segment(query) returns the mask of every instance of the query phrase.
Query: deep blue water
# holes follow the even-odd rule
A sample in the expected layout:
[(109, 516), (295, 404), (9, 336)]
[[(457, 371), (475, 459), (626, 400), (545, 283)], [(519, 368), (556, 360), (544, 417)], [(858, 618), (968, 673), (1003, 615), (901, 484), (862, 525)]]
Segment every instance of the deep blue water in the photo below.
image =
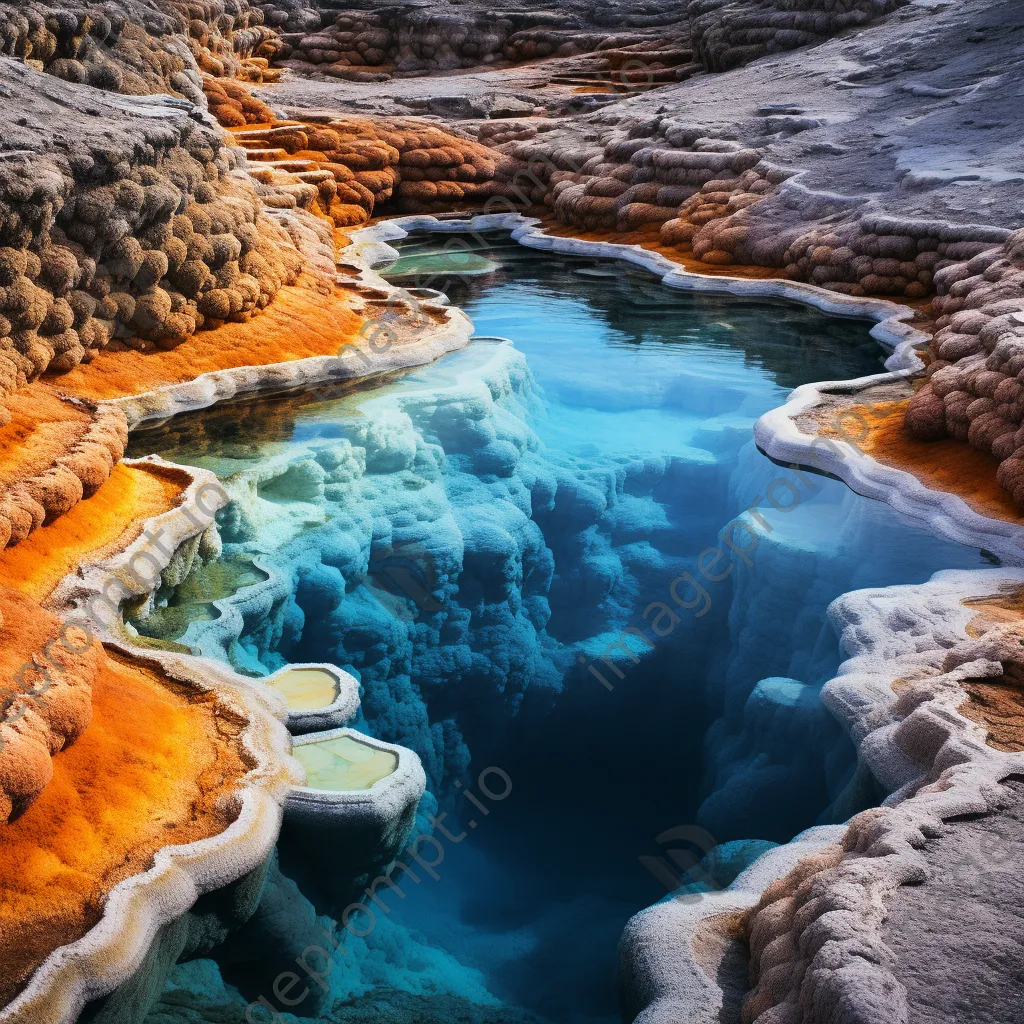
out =
[[(135, 436), (132, 449), (214, 469), (238, 500), (221, 519), (226, 555), (243, 560), (260, 552), (285, 581), (272, 609), (215, 652), (255, 675), (292, 661), (331, 660), (357, 673), (364, 687), (362, 729), (417, 749), (429, 774), (429, 798), (465, 828), (466, 839), (448, 845), (440, 880), (414, 888), (337, 972), (317, 1017), (329, 1021), (377, 1019), (373, 994), (403, 992), (395, 1020), (518, 1020), (520, 1012), (563, 1024), (607, 1024), (616, 1019), (616, 943), (627, 917), (689, 881), (670, 854), (711, 854), (714, 876), (724, 885), (758, 852), (816, 822), (842, 819), (879, 796), (852, 786), (853, 747), (818, 702), (818, 687), (834, 673), (840, 657), (824, 612), (829, 602), (851, 588), (923, 581), (938, 569), (984, 565), (981, 553), (946, 542), (830, 477), (775, 465), (752, 445), (752, 423), (801, 382), (877, 373), (882, 357), (866, 322), (829, 317), (793, 304), (682, 295), (621, 264), (540, 255), (496, 235), (485, 238), (490, 273), (460, 274), (441, 237), (413, 238), (402, 246), (399, 283), (440, 287), (473, 318), (478, 335), (507, 337), (513, 345), (484, 339), (421, 370), (334, 397), (315, 392), (236, 404), (184, 417)], [(239, 997), (207, 962), (176, 970), (173, 999), (208, 1018), (162, 1007), (160, 1021), (217, 1019), (208, 1008)], [(512, 780), (512, 792), (484, 817), (468, 808), (457, 787), (495, 765)], [(250, 1000), (251, 984), (232, 975)]]

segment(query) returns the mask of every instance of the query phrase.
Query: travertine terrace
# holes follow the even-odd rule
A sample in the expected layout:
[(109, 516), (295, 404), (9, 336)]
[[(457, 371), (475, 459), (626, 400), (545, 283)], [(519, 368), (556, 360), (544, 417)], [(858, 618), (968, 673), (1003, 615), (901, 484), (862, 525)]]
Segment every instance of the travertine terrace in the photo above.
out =
[[(850, 739), (883, 804), (774, 852), (696, 909), (663, 903), (631, 919), (621, 944), (623, 1014), (644, 1024), (723, 1020), (766, 1024), (1017, 1020), (1024, 959), (1016, 933), (1024, 890), (1015, 867), (988, 888), (958, 866), (964, 848), (1011, 861), (1022, 850), (1022, 540), (1024, 530), (1024, 14), (1016, 0), (643, 0), (375, 5), (364, 0), (29, 0), (0, 7), (0, 1024), (143, 1023), (174, 965), (221, 949), (240, 962), (260, 940), (301, 953), (317, 911), (299, 896), (294, 923), (278, 907), (291, 891), (273, 850), (284, 819), (349, 851), (329, 889), (338, 908), (403, 851), (426, 780), (416, 753), (342, 727), (359, 712), (358, 681), (329, 663), (282, 668), (259, 683), (187, 644), (151, 642), (129, 624), (219, 556), (227, 493), (210, 471), (124, 457), (132, 429), (250, 393), (353, 380), (417, 367), (471, 343), (471, 321), (437, 292), (416, 303), (374, 273), (375, 258), (408, 229), (507, 228), (523, 246), (629, 259), (680, 289), (790, 298), (829, 312), (869, 317), (890, 354), (885, 373), (853, 382), (807, 385), (759, 422), (754, 437), (770, 458), (827, 472), (1000, 563), (981, 573), (945, 573), (899, 594), (858, 590), (831, 605), (847, 659), (821, 698)], [(351, 749), (388, 752), (362, 795), (309, 785), (297, 750), (345, 737)], [(937, 919), (965, 921), (962, 944), (935, 932)]]

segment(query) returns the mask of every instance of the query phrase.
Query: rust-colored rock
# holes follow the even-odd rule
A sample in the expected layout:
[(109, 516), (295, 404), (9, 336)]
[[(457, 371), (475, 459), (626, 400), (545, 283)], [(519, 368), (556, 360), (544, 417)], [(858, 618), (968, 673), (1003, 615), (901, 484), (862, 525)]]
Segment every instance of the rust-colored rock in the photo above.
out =
[(355, 227), (390, 208), (405, 212), (446, 208), (458, 203), (484, 200), (494, 193), (493, 179), (499, 154), (483, 144), (422, 120), (342, 117), (338, 116), (308, 121), (274, 121), (268, 125), (234, 131), (233, 139), (247, 150), (249, 172), (259, 183), (276, 190), (273, 205), (315, 213), (339, 228)]
[(100, 645), (80, 628), (62, 626), (56, 618), (43, 612), (32, 600), (14, 591), (5, 590), (0, 595), (4, 621), (0, 638), (0, 676), (4, 679), (0, 728), (0, 822), (24, 811), (38, 796), (52, 778), (51, 757), (75, 741), (88, 725), (91, 717), (91, 690), (102, 656)]

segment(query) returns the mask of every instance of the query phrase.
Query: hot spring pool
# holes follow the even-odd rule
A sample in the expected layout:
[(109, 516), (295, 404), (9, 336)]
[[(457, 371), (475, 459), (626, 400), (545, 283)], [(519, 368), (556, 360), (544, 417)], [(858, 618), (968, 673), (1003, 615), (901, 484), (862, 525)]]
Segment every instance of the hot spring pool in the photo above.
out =
[[(683, 885), (725, 885), (762, 850), (816, 822), (840, 821), (879, 797), (854, 776), (853, 746), (820, 705), (817, 692), (840, 662), (825, 607), (850, 588), (925, 581), (935, 570), (986, 565), (982, 553), (946, 542), (829, 476), (773, 464), (751, 442), (753, 422), (801, 383), (879, 373), (882, 355), (865, 321), (834, 318), (795, 304), (677, 293), (626, 264), (539, 254), (494, 233), (471, 243), (469, 256), (450, 256), (446, 236), (415, 236), (400, 244), (395, 283), (438, 287), (471, 316), (482, 340), (427, 367), (326, 398), (314, 391), (218, 406), (132, 435), (131, 451), (213, 469), (236, 500), (220, 515), (226, 570), (209, 565), (136, 628), (157, 642), (184, 643), (258, 676), (298, 662), (332, 662), (358, 675), (364, 691), (359, 731), (415, 749), (429, 779), (420, 814), (448, 812), (449, 841), (438, 878), (410, 888), (336, 969), (312, 1016), (325, 1021), (549, 1021), (558, 1024), (609, 1024), (616, 1019), (616, 943), (627, 917)], [(261, 991), (261, 979), (235, 954), (223, 973), (210, 960), (178, 967), (153, 1023), (228, 1019)], [(513, 788), (482, 815), (466, 802), (463, 787), (487, 768), (500, 769)], [(229, 635), (210, 612), (211, 595), (240, 603), (244, 628)], [(337, 761), (335, 750), (314, 767), (329, 775), (388, 768)]]

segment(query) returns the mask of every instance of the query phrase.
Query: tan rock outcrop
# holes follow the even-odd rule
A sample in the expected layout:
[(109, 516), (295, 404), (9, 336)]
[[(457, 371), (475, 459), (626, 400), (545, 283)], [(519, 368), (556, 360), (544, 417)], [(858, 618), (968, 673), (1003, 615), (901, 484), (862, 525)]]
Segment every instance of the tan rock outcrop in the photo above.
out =
[(910, 402), (905, 418), (909, 433), (922, 440), (936, 440), (950, 436), (999, 459), (998, 482), (1011, 493), (1018, 506), (1024, 506), (1024, 232), (1017, 231), (1000, 247), (987, 247), (968, 261), (947, 265), (935, 274), (936, 295), (931, 306), (938, 316), (932, 347), (936, 356), (927, 382)]

